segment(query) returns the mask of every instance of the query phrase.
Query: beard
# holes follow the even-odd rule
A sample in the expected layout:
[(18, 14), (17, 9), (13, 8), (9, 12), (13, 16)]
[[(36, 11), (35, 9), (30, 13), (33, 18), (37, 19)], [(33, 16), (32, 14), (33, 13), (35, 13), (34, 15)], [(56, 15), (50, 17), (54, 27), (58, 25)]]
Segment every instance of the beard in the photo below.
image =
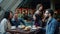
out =
[(44, 19), (48, 19), (50, 17), (48, 16)]

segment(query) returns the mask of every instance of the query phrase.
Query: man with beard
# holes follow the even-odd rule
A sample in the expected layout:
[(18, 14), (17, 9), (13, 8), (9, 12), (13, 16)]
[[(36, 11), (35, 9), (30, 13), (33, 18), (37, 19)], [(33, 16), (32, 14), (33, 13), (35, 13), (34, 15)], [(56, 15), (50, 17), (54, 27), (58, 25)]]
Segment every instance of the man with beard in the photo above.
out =
[(58, 23), (56, 19), (54, 17), (53, 19), (53, 14), (54, 14), (53, 10), (49, 9), (48, 8), (45, 12), (45, 14), (44, 14), (46, 19), (49, 19), (47, 20), (46, 29), (46, 34), (59, 34), (57, 32), (59, 31), (55, 29), (59, 29), (56, 27), (58, 27)]

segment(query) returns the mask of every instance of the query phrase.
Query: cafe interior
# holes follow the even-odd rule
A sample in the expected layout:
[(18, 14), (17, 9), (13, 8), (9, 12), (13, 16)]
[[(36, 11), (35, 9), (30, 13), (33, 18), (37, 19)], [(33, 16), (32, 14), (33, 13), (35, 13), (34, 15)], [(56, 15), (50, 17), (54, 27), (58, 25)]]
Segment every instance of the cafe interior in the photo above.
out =
[(0, 0), (0, 34), (60, 34), (60, 0)]

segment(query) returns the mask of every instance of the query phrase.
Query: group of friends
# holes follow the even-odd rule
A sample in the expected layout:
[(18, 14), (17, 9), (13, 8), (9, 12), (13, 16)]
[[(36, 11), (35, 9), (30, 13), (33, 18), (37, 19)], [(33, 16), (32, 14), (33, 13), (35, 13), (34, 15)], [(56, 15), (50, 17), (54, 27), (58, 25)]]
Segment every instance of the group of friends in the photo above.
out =
[[(6, 30), (11, 28), (11, 26), (14, 26), (19, 27), (17, 26), (22, 24), (26, 26), (31, 25), (35, 25), (37, 27), (38, 26), (42, 27), (41, 32), (41, 34), (58, 34), (58, 24), (59, 22), (53, 17), (54, 13), (55, 12), (51, 9), (49, 9), (43, 10), (43, 5), (42, 4), (38, 4), (36, 8), (36, 10), (33, 15), (31, 15), (27, 16), (27, 14), (19, 15), (23, 17), (17, 17), (19, 16), (17, 12), (13, 13), (15, 14), (13, 15), (12, 11), (9, 10), (5, 12), (4, 17), (0, 23), (0, 34), (6, 34), (7, 33)], [(26, 23), (28, 22), (30, 23), (26, 25)], [(36, 33), (39, 34), (40, 34), (40, 32)], [(25, 12), (25, 11), (24, 10), (24, 12)], [(27, 19), (27, 22), (26, 21)]]

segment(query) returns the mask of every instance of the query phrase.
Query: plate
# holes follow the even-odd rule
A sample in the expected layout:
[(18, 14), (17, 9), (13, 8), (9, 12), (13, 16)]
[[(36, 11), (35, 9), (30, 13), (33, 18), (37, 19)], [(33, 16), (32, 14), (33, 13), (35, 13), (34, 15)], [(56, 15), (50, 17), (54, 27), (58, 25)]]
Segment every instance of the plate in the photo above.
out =
[(36, 28), (31, 28), (34, 29), (38, 29)]
[(16, 29), (16, 26), (12, 26), (11, 29)]

